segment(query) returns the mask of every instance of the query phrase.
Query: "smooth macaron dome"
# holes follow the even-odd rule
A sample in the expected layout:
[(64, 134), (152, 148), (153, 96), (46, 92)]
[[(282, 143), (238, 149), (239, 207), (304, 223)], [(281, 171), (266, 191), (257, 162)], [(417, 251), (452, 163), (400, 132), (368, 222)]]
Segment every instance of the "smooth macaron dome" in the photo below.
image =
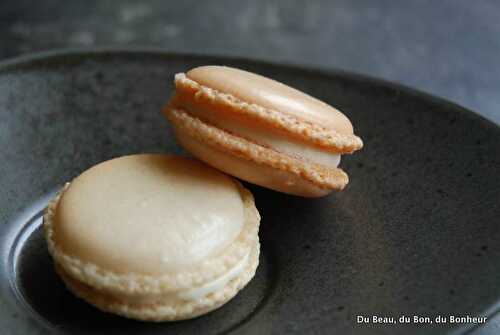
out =
[[(353, 134), (352, 124), (344, 114), (323, 102), (295, 89), (268, 78), (242, 70), (219, 66), (203, 66), (175, 76), (175, 93), (164, 111), (167, 117), (173, 123), (178, 141), (197, 157), (226, 172), (259, 185), (294, 194), (309, 196), (325, 195), (334, 189), (343, 189), (348, 181), (348, 177), (338, 166), (341, 154), (351, 153), (363, 147), (361, 139)], [(246, 165), (227, 156), (237, 156), (248, 161)], [(272, 178), (265, 178), (265, 171), (272, 169)], [(218, 150), (210, 155), (202, 153), (216, 148)], [(206, 148), (200, 150), (200, 144)]]
[(44, 218), (44, 223), (49, 250), (54, 259), (57, 272), (71, 291), (101, 309), (129, 317), (146, 320), (175, 320), (193, 317), (215, 309), (233, 297), (253, 276), (258, 263), (259, 248), (258, 229), (260, 218), (254, 204), (252, 195), (237, 182), (200, 162), (180, 157), (156, 154), (145, 154), (117, 158), (94, 166), (76, 178), (51, 202)]

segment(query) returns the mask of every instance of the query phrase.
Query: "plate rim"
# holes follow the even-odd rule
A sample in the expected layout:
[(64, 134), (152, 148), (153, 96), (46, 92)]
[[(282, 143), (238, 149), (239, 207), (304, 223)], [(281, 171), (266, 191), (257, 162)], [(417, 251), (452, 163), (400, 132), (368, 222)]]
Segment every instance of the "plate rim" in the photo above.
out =
[(387, 79), (358, 72), (336, 68), (323, 68), (286, 62), (279, 62), (240, 56), (231, 56), (216, 54), (193, 53), (172, 51), (166, 48), (156, 47), (148, 47), (137, 45), (123, 47), (85, 47), (63, 48), (24, 54), (0, 60), (0, 76), (12, 71), (17, 71), (30, 65), (35, 65), (39, 62), (53, 62), (60, 58), (103, 57), (136, 56), (140, 55), (169, 58), (179, 58), (193, 60), (211, 60), (221, 62), (247, 63), (262, 66), (280, 68), (288, 72), (292, 71), (310, 74), (310, 75), (331, 78), (344, 78), (399, 91), (406, 95), (411, 95), (454, 110), (454, 112), (467, 115), (474, 118), (485, 126), (500, 131), (500, 124), (488, 118), (473, 110), (463, 106), (458, 103), (424, 90)]

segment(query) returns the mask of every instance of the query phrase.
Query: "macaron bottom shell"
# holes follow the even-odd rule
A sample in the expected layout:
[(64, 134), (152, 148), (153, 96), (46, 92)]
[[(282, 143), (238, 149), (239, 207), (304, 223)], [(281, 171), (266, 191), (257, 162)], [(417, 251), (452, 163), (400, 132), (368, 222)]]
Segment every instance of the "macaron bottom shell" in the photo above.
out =
[(238, 276), (232, 279), (222, 287), (216, 291), (198, 299), (192, 300), (186, 300), (180, 299), (176, 296), (171, 297), (167, 296), (163, 299), (157, 299), (153, 302), (144, 301), (132, 302), (127, 300), (92, 287), (68, 275), (63, 268), (55, 264), (55, 269), (69, 291), (102, 311), (119, 315), (125, 317), (142, 321), (151, 321), (155, 322), (170, 321), (176, 321), (190, 319), (206, 314), (219, 308), (236, 296), (239, 291), (245, 287), (254, 276), (259, 263), (260, 245), (258, 239), (250, 252), (248, 261), (245, 267)]
[(275, 190), (284, 193), (306, 197), (320, 197), (325, 196), (332, 192), (332, 189), (319, 187), (313, 183), (295, 174), (283, 170), (279, 170), (266, 165), (258, 164), (250, 160), (246, 160), (220, 150), (215, 149), (214, 147), (192, 137), (190, 135), (174, 126), (177, 141), (185, 149), (190, 152), (193, 156), (218, 169), (229, 174), (257, 185)]

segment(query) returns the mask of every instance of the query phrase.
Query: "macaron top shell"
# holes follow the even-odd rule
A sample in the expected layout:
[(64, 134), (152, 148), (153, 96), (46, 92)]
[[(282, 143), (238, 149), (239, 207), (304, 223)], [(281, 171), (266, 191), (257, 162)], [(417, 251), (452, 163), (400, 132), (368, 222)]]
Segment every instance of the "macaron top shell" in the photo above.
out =
[[(281, 137), (290, 140), (298, 140), (303, 143), (328, 152), (339, 153), (350, 153), (363, 147), (362, 140), (351, 132), (343, 133), (333, 128), (329, 128), (321, 123), (306, 120), (305, 116), (298, 109), (296, 115), (278, 110), (270, 103), (271, 109), (256, 103), (250, 92), (254, 90), (261, 91), (265, 88), (245, 87), (244, 80), (235, 94), (246, 97), (246, 101), (226, 91), (219, 90), (227, 86), (232, 92), (237, 85), (233, 87), (230, 76), (218, 76), (219, 80), (211, 84), (220, 88), (215, 89), (190, 78), (184, 73), (178, 73), (175, 77), (175, 93), (163, 110), (168, 119), (168, 113), (171, 108), (180, 108), (205, 121), (232, 132), (240, 132), (232, 128), (236, 122), (246, 127), (248, 131), (257, 133), (249, 135), (251, 139), (258, 142), (262, 140), (262, 131), (274, 137)], [(245, 71), (223, 67), (208, 66), (196, 68), (198, 80), (205, 82), (207, 79), (201, 71), (208, 67), (213, 72), (221, 72), (226, 73), (228, 69), (246, 73)], [(264, 81), (268, 81), (277, 85), (281, 85), (292, 91), (315, 100), (311, 97), (270, 79), (259, 76)], [(346, 119), (344, 115), (328, 105), (341, 119)], [(291, 96), (276, 95), (284, 101), (288, 101)], [(352, 127), (347, 119), (348, 128)], [(275, 143), (266, 143), (271, 147)], [(242, 136), (249, 137), (248, 133)], [(218, 77), (213, 75), (208, 78)], [(335, 128), (346, 128), (339, 126)], [(319, 101), (318, 103), (326, 105)], [(328, 124), (333, 121), (329, 120)]]
[(191, 70), (186, 73), (186, 76), (200, 84), (216, 90), (222, 92), (229, 94), (249, 103), (251, 103), (297, 117), (301, 119), (315, 124), (319, 124), (326, 128), (332, 129), (344, 134), (353, 134), (353, 129), (352, 124), (346, 116), (331, 106), (307, 94), (272, 79), (242, 70), (223, 66), (202, 66)]
[(64, 253), (118, 274), (131, 273), (146, 275), (159, 275), (195, 267), (207, 259), (223, 252), (239, 235), (244, 224), (244, 211), (242, 199), (236, 184), (228, 177), (199, 162), (189, 159), (165, 155), (146, 154), (123, 157), (104, 162), (93, 167), (74, 179), (62, 195), (54, 214), (53, 240)]

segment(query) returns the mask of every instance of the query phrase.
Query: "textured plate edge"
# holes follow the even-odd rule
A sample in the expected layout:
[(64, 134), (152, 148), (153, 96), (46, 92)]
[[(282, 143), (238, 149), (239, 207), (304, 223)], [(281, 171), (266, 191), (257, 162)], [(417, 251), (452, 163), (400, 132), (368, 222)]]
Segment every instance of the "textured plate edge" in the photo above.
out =
[[(21, 245), (39, 225), (33, 224), (33, 220), (38, 220), (43, 214), (49, 200), (54, 197), (60, 187), (57, 187), (42, 195), (42, 196), (9, 217), (6, 223), (0, 227), (0, 263), (2, 267), (1, 272), (5, 272), (6, 282), (0, 283), (0, 289), (6, 291), (11, 291), (13, 296), (3, 303), (6, 305), (18, 304), (18, 310), (28, 311), (31, 317), (35, 319), (45, 330), (53, 330), (54, 325), (49, 323), (38, 314), (27, 302), (15, 283), (16, 269), (16, 259), (19, 254)], [(17, 300), (15, 303), (12, 298)]]
[(168, 59), (183, 59), (197, 61), (212, 61), (216, 63), (228, 62), (235, 63), (244, 63), (267, 67), (280, 68), (288, 72), (297, 72), (327, 79), (342, 78), (386, 88), (401, 92), (406, 95), (421, 98), (436, 104), (445, 106), (467, 116), (473, 116), (477, 120), (488, 126), (500, 131), (500, 125), (476, 112), (446, 98), (442, 98), (424, 90), (382, 78), (337, 68), (333, 69), (327, 69), (310, 66), (306, 66), (289, 62), (277, 62), (240, 56), (231, 56), (216, 54), (188, 53), (172, 51), (166, 48), (133, 45), (125, 47), (89, 47), (56, 49), (21, 55), (0, 61), (0, 76), (7, 72), (19, 70), (21, 66), (36, 62), (43, 61), (49, 62), (61, 58), (73, 57), (77, 58), (86, 57), (119, 57), (125, 55), (138, 55), (153, 56)]

